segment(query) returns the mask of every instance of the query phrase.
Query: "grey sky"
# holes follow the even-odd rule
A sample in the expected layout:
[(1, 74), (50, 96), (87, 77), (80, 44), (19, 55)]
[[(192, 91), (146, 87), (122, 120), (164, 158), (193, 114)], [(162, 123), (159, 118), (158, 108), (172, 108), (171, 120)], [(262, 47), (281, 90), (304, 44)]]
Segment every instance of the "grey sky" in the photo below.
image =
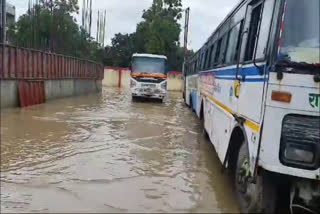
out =
[[(213, 31), (224, 18), (235, 6), (240, 0), (183, 0), (183, 8), (191, 7), (189, 37), (189, 48), (196, 50), (203, 44)], [(97, 11), (105, 9), (107, 10), (107, 19), (106, 40), (109, 45), (112, 37), (117, 33), (130, 33), (134, 32), (136, 28), (136, 24), (142, 20), (141, 18), (143, 9), (146, 9), (151, 6), (153, 0), (93, 0), (93, 22), (96, 23), (97, 17)], [(18, 16), (22, 14), (27, 10), (28, 4), (28, 0), (8, 0), (8, 2), (15, 5), (17, 9), (17, 14)], [(93, 24), (92, 28), (93, 32), (96, 32), (96, 25)], [(181, 34), (181, 45), (183, 42), (183, 34)], [(80, 20), (79, 14), (76, 19)], [(183, 27), (184, 18), (181, 22)], [(82, 1), (79, 1), (81, 7)]]

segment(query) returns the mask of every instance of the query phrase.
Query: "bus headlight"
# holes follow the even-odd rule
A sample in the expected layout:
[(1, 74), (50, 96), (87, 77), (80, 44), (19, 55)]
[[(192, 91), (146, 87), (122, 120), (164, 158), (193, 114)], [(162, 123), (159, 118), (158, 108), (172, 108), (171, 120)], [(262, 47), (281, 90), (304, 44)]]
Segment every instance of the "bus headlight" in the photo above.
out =
[(165, 82), (161, 84), (161, 88), (164, 90), (167, 90), (167, 81), (165, 81)]
[(297, 115), (291, 114), (284, 117), (282, 127), (281, 140), (280, 159), (281, 163), (287, 166), (304, 169), (313, 170), (318, 169), (320, 165), (320, 131), (319, 133), (320, 125), (320, 117), (313, 116)]
[(137, 82), (135, 80), (131, 79), (130, 86), (132, 88), (133, 88), (137, 86)]
[(287, 143), (284, 152), (284, 158), (289, 161), (292, 161), (304, 163), (309, 163), (309, 164), (314, 162), (315, 155), (314, 154), (315, 149), (314, 149), (312, 145), (303, 145), (299, 144)]

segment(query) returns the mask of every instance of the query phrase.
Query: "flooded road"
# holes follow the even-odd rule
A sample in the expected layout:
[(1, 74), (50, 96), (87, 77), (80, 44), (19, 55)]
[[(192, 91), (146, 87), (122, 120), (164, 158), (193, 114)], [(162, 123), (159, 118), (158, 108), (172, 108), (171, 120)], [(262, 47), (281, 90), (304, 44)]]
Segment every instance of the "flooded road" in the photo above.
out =
[(221, 174), (221, 165), (212, 146), (203, 136), (199, 120), (183, 103), (180, 93), (171, 93), (165, 104), (143, 103), (133, 103), (129, 94), (125, 91), (105, 88), (102, 94), (58, 100), (46, 104), (24, 109), (11, 109), (2, 111), (1, 126), (1, 212), (166, 212), (238, 212), (238, 207), (230, 180), (226, 174)]

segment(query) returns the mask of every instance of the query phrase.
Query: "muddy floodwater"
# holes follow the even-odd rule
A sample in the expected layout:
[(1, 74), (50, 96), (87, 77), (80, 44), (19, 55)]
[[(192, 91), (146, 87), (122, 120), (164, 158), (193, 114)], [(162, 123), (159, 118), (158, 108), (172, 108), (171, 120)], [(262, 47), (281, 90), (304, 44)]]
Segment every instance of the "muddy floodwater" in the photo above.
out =
[(57, 100), (45, 104), (24, 109), (10, 109), (1, 111), (1, 212), (193, 212), (239, 212), (233, 188), (227, 174), (221, 172), (221, 165), (212, 146), (202, 134), (200, 121), (184, 104), (180, 93), (170, 93), (166, 103), (132, 102), (129, 94), (126, 90), (104, 88), (102, 94)]

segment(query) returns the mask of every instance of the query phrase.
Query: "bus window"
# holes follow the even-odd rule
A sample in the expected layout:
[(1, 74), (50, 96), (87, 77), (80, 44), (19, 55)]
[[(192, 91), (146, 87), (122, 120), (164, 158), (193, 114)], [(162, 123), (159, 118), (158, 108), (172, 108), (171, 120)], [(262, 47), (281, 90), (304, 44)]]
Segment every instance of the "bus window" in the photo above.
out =
[(215, 65), (219, 64), (219, 59), (221, 46), (222, 42), (222, 38), (218, 41), (217, 45), (217, 49), (215, 54), (214, 63)]
[(203, 70), (207, 69), (208, 55), (208, 53), (209, 49), (207, 49), (205, 54), (205, 58), (204, 63)]
[(224, 64), (225, 60), (226, 53), (228, 42), (229, 34), (227, 31), (223, 37), (220, 49), (219, 60), (219, 64)]
[(211, 67), (214, 67), (216, 63), (215, 58), (217, 51), (217, 46), (218, 48), (217, 41), (213, 46), (211, 63)]
[(201, 54), (200, 64), (200, 68), (198, 69), (202, 70), (204, 67), (204, 56), (205, 58), (204, 53)]
[(254, 50), (256, 42), (256, 37), (258, 30), (260, 17), (262, 8), (262, 4), (261, 3), (259, 4), (254, 6), (252, 10), (250, 25), (249, 31), (249, 35), (248, 37), (246, 50), (245, 57), (245, 61), (249, 61), (253, 60)]
[(282, 45), (280, 51), (280, 56), (290, 61), (299, 63), (302, 62), (313, 64), (320, 63), (320, 26), (319, 22), (320, 18), (319, 7), (320, 9), (320, 4), (319, 0), (311, 0), (305, 1), (295, 0), (291, 0), (287, 2), (287, 8), (286, 10), (284, 28), (282, 38)]
[(230, 38), (227, 51), (226, 58), (226, 62), (227, 64), (236, 63), (238, 50), (239, 48), (241, 33), (242, 29), (242, 25), (243, 21), (242, 21), (239, 23), (234, 27), (232, 29), (230, 32)]
[(265, 53), (269, 37), (269, 35), (270, 27), (266, 27), (271, 25), (272, 17), (273, 17), (274, 3), (276, 1), (272, 0), (266, 0), (263, 9), (263, 13), (262, 18), (261, 25), (258, 42), (256, 53), (256, 59), (260, 59), (264, 58), (266, 53)]
[(210, 50), (208, 60), (208, 65), (207, 66), (209, 70), (211, 67), (212, 58), (212, 54), (214, 46), (215, 45), (211, 45), (210, 49), (208, 50)]

